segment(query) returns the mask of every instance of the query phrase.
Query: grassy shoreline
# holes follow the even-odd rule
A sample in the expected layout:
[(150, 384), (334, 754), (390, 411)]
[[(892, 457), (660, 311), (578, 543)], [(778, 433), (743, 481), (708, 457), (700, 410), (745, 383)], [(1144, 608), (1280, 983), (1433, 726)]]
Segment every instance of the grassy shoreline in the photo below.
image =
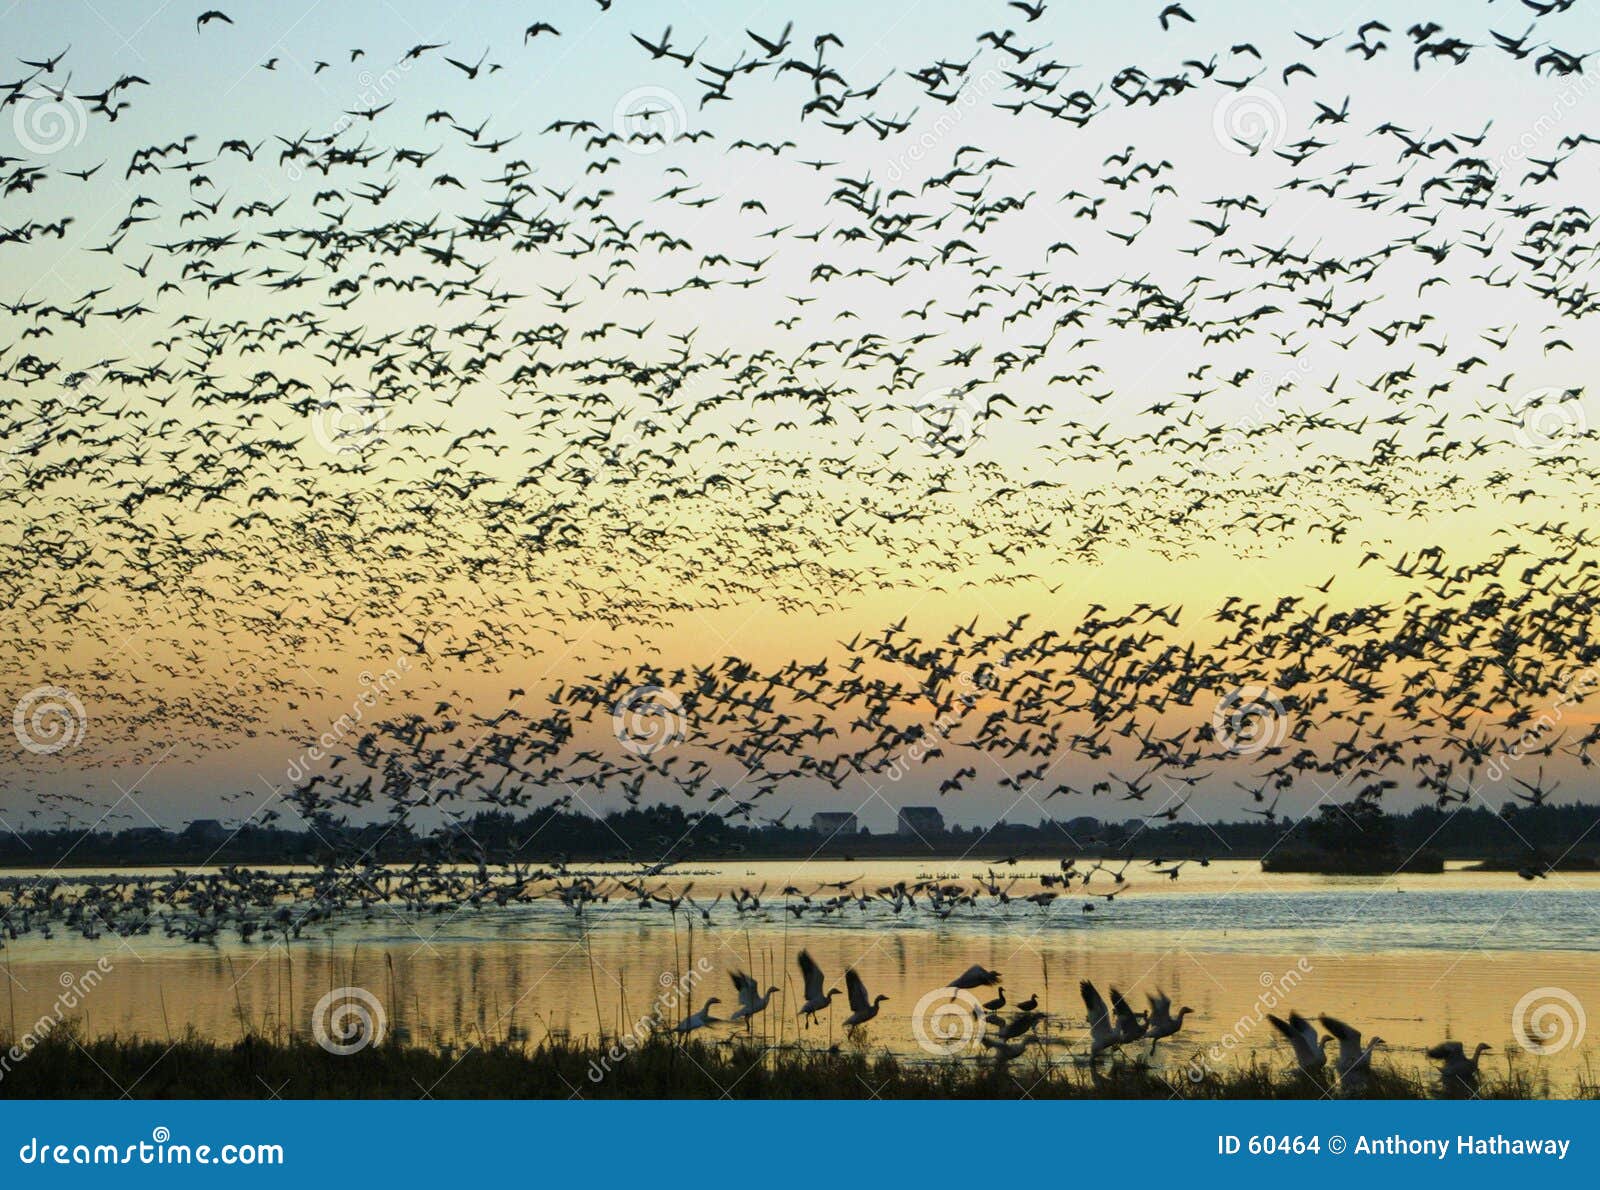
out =
[[(675, 1041), (659, 1034), (631, 1048), (565, 1042), (437, 1049), (389, 1042), (344, 1056), (329, 1053), (309, 1039), (282, 1040), (251, 1036), (230, 1045), (190, 1035), (173, 1042), (136, 1038), (80, 1039), (67, 1027), (38, 1042), (18, 1060), (8, 1057), (12, 1042), (0, 1037), (0, 1099), (134, 1098), (139, 1099), (413, 1099), (417, 1098), (636, 1099), (1300, 1099), (1329, 1097), (1330, 1086), (1281, 1069), (1257, 1064), (1191, 1079), (1185, 1070), (1159, 1071), (1135, 1064), (1110, 1063), (1093, 1072), (1076, 1063), (1033, 1055), (1008, 1063), (954, 1059), (914, 1062), (882, 1052), (797, 1050)], [(1600, 1098), (1600, 1086), (1581, 1078), (1571, 1087), (1552, 1087), (1524, 1074), (1512, 1078), (1486, 1073), (1476, 1095), (1484, 1099)], [(1442, 1097), (1440, 1085), (1429, 1076), (1379, 1069), (1366, 1097), (1407, 1100)]]

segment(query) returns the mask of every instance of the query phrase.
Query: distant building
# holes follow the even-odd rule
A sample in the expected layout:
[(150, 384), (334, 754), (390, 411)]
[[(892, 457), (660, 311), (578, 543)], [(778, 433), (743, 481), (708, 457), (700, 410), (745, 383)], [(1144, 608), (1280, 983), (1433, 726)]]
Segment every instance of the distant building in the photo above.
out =
[(219, 821), (214, 819), (198, 819), (190, 822), (181, 833), (180, 838), (187, 842), (207, 844), (219, 844), (227, 841), (228, 833)]
[(898, 811), (897, 834), (921, 836), (944, 833), (946, 829), (942, 814), (936, 807), (908, 806)]
[(812, 830), (817, 833), (828, 835), (844, 834), (849, 835), (858, 834), (860, 829), (857, 815), (853, 812), (819, 812), (812, 815)]

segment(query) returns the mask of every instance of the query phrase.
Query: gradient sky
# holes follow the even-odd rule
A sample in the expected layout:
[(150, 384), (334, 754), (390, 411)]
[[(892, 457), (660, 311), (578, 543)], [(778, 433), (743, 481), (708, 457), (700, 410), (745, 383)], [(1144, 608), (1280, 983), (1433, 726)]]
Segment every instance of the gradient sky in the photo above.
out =
[[(1532, 392), (1582, 387), (1594, 338), (1512, 275), (1515, 218), (1496, 208), (1358, 208), (1286, 179), (1417, 184), (1440, 164), (1373, 130), (1389, 121), (1423, 140), (1485, 134), (1473, 154), (1541, 209), (1582, 208), (1594, 165), (1579, 155), (1556, 181), (1521, 184), (1529, 159), (1561, 157), (1560, 138), (1594, 128), (1594, 75), (1545, 76), (1490, 46), (1461, 68), (1412, 64), (1406, 27), (1430, 14), (1411, 4), (1374, 4), (1336, 21), (1319, 5), (1189, 3), (1197, 22), (1162, 32), (1155, 3), (1087, 13), (1056, 2), (1036, 23), (998, 4), (599, 6), (567, 3), (225, 5), (235, 24), (194, 28), (201, 6), (14, 3), (0, 11), (7, 54), (39, 61), (71, 48), (0, 120), (0, 155), (44, 163), (49, 177), (0, 201), (0, 228), (72, 217), (64, 232), (0, 247), (6, 306), (36, 301), (113, 312), (24, 339), (37, 317), (0, 308), (0, 365), (34, 352), (80, 380), (3, 387), (18, 419), (99, 426), (119, 406), (177, 419), (174, 443), (143, 443), (114, 420), (103, 464), (37, 480), (34, 462), (74, 457), (83, 444), (56, 436), (32, 457), (12, 446), (1, 540), (12, 557), (6, 690), (64, 686), (87, 708), (83, 741), (63, 753), (9, 755), (1, 812), (14, 823), (45, 795), (80, 794), (105, 807), (138, 783), (124, 826), (252, 809), (218, 795), (269, 794), (313, 739), (423, 630), (436, 647), (384, 700), (391, 713), (495, 716), (518, 687), (536, 704), (558, 685), (641, 665), (844, 660), (839, 643), (898, 620), (932, 641), (976, 616), (992, 629), (1026, 612), (1034, 629), (1077, 624), (1089, 606), (1185, 605), (1172, 641), (1210, 643), (1224, 631), (1204, 618), (1232, 594), (1268, 605), (1287, 593), (1342, 607), (1426, 597), (1425, 584), (1360, 562), (1370, 549), (1390, 561), (1437, 544), (1455, 564), (1477, 562), (1536, 524), (1586, 523), (1593, 459), (1586, 394), (1556, 451), (1529, 450), (1526, 427), (1500, 415)], [(319, 423), (274, 400), (249, 433), (294, 439), (301, 472), (259, 462), (268, 519), (238, 528), (242, 499), (112, 513), (127, 486), (205, 472), (218, 442), (205, 423), (237, 414), (193, 380), (235, 390), (266, 369), (330, 398), (387, 383), (369, 356), (328, 362), (311, 346), (264, 349), (242, 330), (309, 314), (372, 345), (431, 326), (461, 384), (389, 404), (354, 475)], [(272, 228), (328, 228), (341, 210), (348, 230), (406, 218), (462, 228), (461, 251), (503, 301), (468, 303), (375, 287), (367, 277), (428, 272), (427, 261), (361, 252), (307, 266), (306, 286), (269, 292), (248, 271), (300, 268)], [(599, 397), (564, 378), (506, 379), (515, 363), (623, 356), (659, 364), (688, 343), (696, 359), (775, 353), (804, 385), (838, 387), (839, 419), (820, 425), (803, 401), (731, 402), (684, 419), (733, 383), (712, 366), (671, 398), (616, 380)], [(1275, 306), (1237, 343), (1114, 323), (1098, 311), (1052, 332), (1051, 313), (1006, 321), (1022, 274), (1088, 291), (1135, 281), (1199, 300), (1238, 289), (1232, 312)], [(630, 33), (730, 66), (793, 19), (793, 57), (832, 31), (828, 60), (856, 89), (882, 85), (859, 109), (908, 125), (886, 139), (798, 117), (813, 87), (800, 70), (741, 75), (719, 103), (676, 62), (651, 60)], [(613, 221), (688, 242), (684, 249), (601, 253), (627, 268), (598, 285), (599, 257), (470, 242), (460, 221), (506, 190), (488, 179), (520, 159), (536, 192), (518, 205), (593, 240), (591, 197)], [(843, 237), (855, 214), (836, 200), (844, 179), (866, 180), (887, 211), (1015, 199), (951, 258), (907, 266), (904, 256), (960, 235), (959, 222), (889, 250)], [(474, 575), (474, 556), (512, 556), (480, 500), (521, 498), (532, 461), (550, 454), (582, 471), (535, 475), (531, 495), (573, 506), (582, 544), (529, 558), (516, 583)], [(1107, 107), (1087, 128), (994, 106), (1018, 101), (1011, 57), (975, 39), (1004, 25)], [(1364, 285), (1337, 274), (1275, 295), (1242, 250), (1278, 246), (1318, 261), (1344, 261), (1414, 237), (1453, 247), (1443, 261), (1404, 246)], [(929, 801), (955, 764), (929, 763), (878, 789), (787, 786), (769, 808), (851, 806), (886, 826), (894, 804)], [(970, 382), (975, 403), (1001, 392), (1014, 402), (954, 459), (926, 451), (918, 407)], [(1159, 78), (1217, 56), (1216, 78), (1265, 72), (1244, 92), (1207, 84), (1160, 104), (1123, 107), (1108, 86), (1126, 64)], [(390, 161), (330, 176), (278, 159), (285, 143), (334, 133), (343, 148), (438, 150), (422, 169)], [(166, 245), (197, 236), (233, 236), (216, 268), (246, 270), (247, 283), (210, 292)], [(958, 821), (1038, 817), (1038, 806), (987, 782), (941, 804)], [(1445, 23), (1475, 44), (1525, 28), (1533, 14), (1500, 4), (1453, 7)], [(557, 120), (715, 135), (652, 150), (547, 129)], [(999, 160), (968, 199), (928, 186), (969, 145)], [(90, 95), (126, 73), (146, 79), (114, 123), (39, 85)], [(1536, 40), (1580, 53), (1600, 42), (1592, 12), (1541, 19)], [(943, 106), (906, 73), (940, 60), (972, 61), (958, 102)], [(469, 500), (418, 503), (418, 484), (468, 464), (490, 482)], [(108, 543), (135, 524), (159, 536), (153, 591)], [(104, 360), (195, 369), (154, 393), (109, 383)], [(191, 136), (195, 171), (127, 175), (134, 154)], [(1268, 209), (1229, 215), (1232, 258), (1201, 246), (1218, 197), (1249, 195)], [(866, 335), (916, 360), (904, 378), (834, 347)], [(1244, 766), (1195, 791), (1195, 811), (1231, 817)], [(40, 563), (39, 542), (99, 559), (84, 606), (67, 614), (86, 569)], [(634, 462), (682, 438), (678, 480), (635, 480)], [(1344, 48), (1365, 19), (1385, 20), (1390, 51), (1369, 62)], [(1131, 147), (1160, 174), (1117, 189), (1108, 159)], [(350, 543), (282, 501), (301, 483), (319, 518), (349, 510)], [(1069, 757), (1054, 778), (1082, 783), (1136, 764)], [(470, 373), (478, 326), (495, 325), (506, 363)], [(1492, 444), (1480, 457), (1427, 458), (1434, 437)], [(1316, 301), (1362, 305), (1350, 330), (1315, 322)], [(553, 325), (570, 333), (563, 348), (532, 352), (515, 334)], [(1373, 446), (1396, 411), (1402, 459), (1374, 465)], [(1116, 455), (1065, 445), (1076, 428), (1127, 443)], [(1274, 153), (1309, 135), (1326, 143), (1297, 170)], [(493, 647), (455, 661), (437, 654), (482, 628)], [(1049, 340), (1041, 365), (1001, 371), (996, 360)], [(1236, 428), (1238, 443), (1181, 453), (1208, 427)], [(1426, 328), (1390, 344), (1366, 328), (1422, 317)], [(432, 112), (509, 145), (486, 154)], [(1117, 814), (1122, 808), (1057, 798), (1051, 812)], [(1097, 220), (1078, 218), (1072, 191), (1106, 197)], [(1320, 103), (1338, 111), (1349, 96), (1348, 123), (1311, 125)], [(470, 80), (443, 57), (478, 62), (504, 67)], [(1403, 402), (1376, 381), (1411, 368)], [(1319, 512), (1350, 519), (1337, 535), (1315, 529)], [(740, 483), (686, 497), (719, 472)], [(1292, 61), (1313, 63), (1317, 77), (1280, 77)], [(1284, 809), (1303, 811), (1318, 795), (1298, 788)], [(347, 309), (332, 286), (362, 276)], [(719, 284), (660, 295), (698, 274)], [(535, 19), (561, 30), (523, 43)], [(739, 138), (794, 147), (731, 150)], [(1226, 133), (1267, 141), (1247, 154)], [(256, 155), (218, 151), (237, 137)], [(605, 450), (584, 444), (604, 421)], [(1573, 286), (1593, 268), (1575, 255)]]

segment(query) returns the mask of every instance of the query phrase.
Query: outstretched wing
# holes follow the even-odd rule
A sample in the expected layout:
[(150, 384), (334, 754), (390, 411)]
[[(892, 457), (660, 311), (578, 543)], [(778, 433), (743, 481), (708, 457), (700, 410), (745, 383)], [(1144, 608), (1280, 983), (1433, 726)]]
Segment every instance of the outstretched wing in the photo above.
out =
[(1108, 1010), (1104, 1000), (1091, 982), (1086, 979), (1080, 982), (1080, 990), (1091, 1026), (1107, 1024), (1109, 1020)]
[(1111, 987), (1110, 992), (1112, 1006), (1117, 1016), (1122, 1017), (1135, 1015), (1126, 1000), (1117, 988)]
[(796, 958), (802, 974), (806, 1001), (820, 1000), (823, 992), (823, 975), (821, 969), (807, 951), (802, 950)]
[(861, 978), (853, 968), (847, 968), (845, 973), (846, 985), (849, 1003), (853, 1012), (865, 1010), (869, 1007), (869, 1000), (867, 990)]
[(1341, 1069), (1359, 1060), (1362, 1053), (1360, 1032), (1342, 1021), (1323, 1014), (1319, 1018), (1323, 1026), (1339, 1041)]
[(1323, 1026), (1343, 1045), (1352, 1045), (1359, 1049), (1361, 1036), (1359, 1031), (1338, 1019), (1327, 1015), (1321, 1015), (1319, 1019)]
[(1457, 1041), (1446, 1041), (1435, 1046), (1426, 1051), (1426, 1057), (1438, 1061), (1457, 1061), (1465, 1059), (1463, 1044)]

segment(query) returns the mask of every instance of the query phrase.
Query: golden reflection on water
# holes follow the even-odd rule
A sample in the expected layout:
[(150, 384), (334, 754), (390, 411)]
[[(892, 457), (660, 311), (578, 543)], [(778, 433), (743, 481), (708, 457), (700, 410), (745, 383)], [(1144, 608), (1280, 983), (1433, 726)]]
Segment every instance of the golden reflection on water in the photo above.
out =
[[(1388, 881), (1263, 876), (1251, 865), (1214, 864), (1171, 883), (1128, 870), (1129, 894), (1086, 915), (1076, 894), (1041, 912), (1017, 905), (938, 923), (922, 912), (845, 908), (826, 920), (784, 912), (781, 890), (864, 876), (861, 888), (937, 874), (970, 884), (985, 866), (951, 863), (704, 865), (661, 881), (673, 891), (694, 880), (694, 900), (706, 906), (735, 887), (767, 885), (766, 913), (740, 917), (724, 895), (708, 924), (697, 914), (615, 900), (578, 918), (555, 905), (410, 919), (379, 909), (370, 921), (323, 939), (203, 948), (166, 938), (19, 940), (5, 952), (11, 975), (6, 1005), (13, 1037), (52, 1010), (63, 983), (105, 956), (113, 970), (71, 1015), (86, 1033), (173, 1037), (189, 1029), (226, 1041), (248, 1030), (309, 1035), (314, 1004), (335, 987), (365, 987), (382, 1004), (389, 1029), (418, 1044), (453, 1045), (619, 1035), (657, 1009), (670, 1022), (716, 995), (722, 1017), (738, 1003), (727, 973), (738, 967), (781, 989), (754, 1029), (768, 1043), (864, 1044), (922, 1058), (912, 1018), (918, 1002), (975, 962), (998, 971), (1010, 1005), (1035, 994), (1046, 1013), (1053, 1060), (1083, 1052), (1086, 1026), (1077, 981), (1120, 987), (1138, 1007), (1158, 988), (1194, 1011), (1174, 1044), (1163, 1043), (1156, 1060), (1170, 1067), (1197, 1057), (1220, 1067), (1257, 1059), (1286, 1066), (1290, 1056), (1261, 1018), (1266, 1011), (1327, 1012), (1390, 1042), (1388, 1063), (1419, 1067), (1423, 1049), (1447, 1038), (1493, 1045), (1484, 1067), (1504, 1073), (1507, 1062), (1567, 1093), (1597, 1056), (1584, 1008), (1600, 1004), (1600, 955), (1576, 946), (1597, 937), (1588, 916), (1600, 902), (1600, 877), (1565, 875), (1552, 888), (1526, 889), (1514, 875), (1458, 872)], [(845, 1040), (840, 1023), (849, 1010), (842, 995), (811, 1029), (795, 1022), (800, 993), (795, 955), (807, 948), (841, 990), (846, 965), (856, 968), (871, 993), (890, 997), (859, 1038)], [(1585, 1036), (1570, 1027), (1546, 1055), (1519, 1046), (1512, 1032), (1515, 1005), (1541, 988), (1575, 1006)], [(1504, 929), (1564, 931), (1560, 947), (1500, 946), (1482, 921), (1499, 918)], [(1299, 915), (1324, 908), (1345, 920), (1335, 934), (1304, 937)], [(1309, 946), (1275, 947), (1284, 926)], [(1554, 891), (1570, 923), (1544, 913)], [(733, 1036), (724, 1024), (708, 1036)], [(1485, 893), (1500, 899), (1473, 908)]]

